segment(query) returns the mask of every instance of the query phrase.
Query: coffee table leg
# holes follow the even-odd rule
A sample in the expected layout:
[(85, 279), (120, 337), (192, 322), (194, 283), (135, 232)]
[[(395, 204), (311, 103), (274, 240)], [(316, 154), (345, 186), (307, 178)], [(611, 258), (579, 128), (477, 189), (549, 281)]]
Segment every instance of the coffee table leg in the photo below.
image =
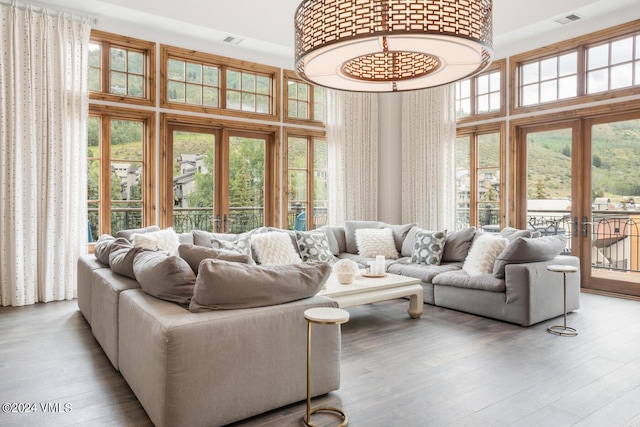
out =
[(410, 295), (410, 305), (408, 313), (411, 318), (418, 318), (422, 316), (424, 305), (422, 292), (418, 292), (420, 293)]

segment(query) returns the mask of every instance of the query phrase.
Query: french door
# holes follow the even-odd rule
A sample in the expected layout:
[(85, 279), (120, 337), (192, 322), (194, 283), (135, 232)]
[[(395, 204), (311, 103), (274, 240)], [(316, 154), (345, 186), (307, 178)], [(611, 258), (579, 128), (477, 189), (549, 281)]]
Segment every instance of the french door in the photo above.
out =
[(544, 235), (563, 235), (567, 237), (566, 252), (580, 257), (582, 287), (594, 290), (640, 296), (640, 209), (636, 209), (636, 199), (640, 199), (640, 180), (637, 175), (640, 168), (640, 113), (631, 113), (573, 120), (548, 124), (517, 127), (517, 140), (512, 152), (515, 161), (513, 214), (517, 227), (539, 231)]
[(273, 201), (271, 180), (273, 151), (273, 135), (269, 133), (234, 130), (211, 126), (171, 123), (166, 126), (166, 149), (164, 153), (164, 192), (163, 223), (174, 227), (177, 232), (187, 232), (195, 229), (213, 232), (241, 233), (273, 222), (272, 213)]

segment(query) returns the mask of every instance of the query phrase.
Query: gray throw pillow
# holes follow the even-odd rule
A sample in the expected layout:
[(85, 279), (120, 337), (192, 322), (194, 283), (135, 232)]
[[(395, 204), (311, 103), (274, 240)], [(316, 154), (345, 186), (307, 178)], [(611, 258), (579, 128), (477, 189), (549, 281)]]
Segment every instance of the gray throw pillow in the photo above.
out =
[(400, 254), (402, 252), (403, 244), (406, 238), (410, 231), (413, 227), (417, 226), (417, 223), (413, 223), (396, 225), (391, 225), (382, 223), (384, 228), (391, 228), (393, 233), (394, 242), (397, 250)]
[(112, 271), (135, 280), (135, 275), (133, 269), (134, 258), (138, 253), (146, 250), (140, 247), (134, 247), (125, 237), (119, 237), (112, 243), (109, 258), (109, 264)]
[(193, 244), (200, 246), (211, 247), (211, 240), (214, 238), (222, 240), (234, 240), (239, 236), (236, 234), (214, 233), (198, 230), (192, 230), (193, 238)]
[(530, 238), (520, 237), (515, 239), (508, 244), (496, 259), (494, 264), (493, 273), (496, 278), (505, 278), (505, 266), (508, 264), (513, 264), (544, 261), (551, 260), (560, 254), (566, 245), (566, 237), (562, 235), (556, 236), (545, 236), (537, 238)]
[(144, 292), (157, 298), (178, 303), (184, 305), (188, 305), (191, 299), (196, 280), (196, 276), (187, 262), (183, 259), (177, 256), (168, 256), (160, 252), (148, 251), (144, 251), (137, 254), (134, 259), (133, 266), (135, 277)]
[(97, 260), (106, 265), (110, 265), (109, 262), (109, 257), (112, 245), (116, 240), (113, 236), (106, 234), (102, 234), (99, 238), (94, 246), (94, 254)]
[(183, 244), (178, 247), (179, 256), (185, 260), (189, 265), (194, 273), (197, 274), (200, 262), (205, 259), (218, 259), (233, 262), (238, 262), (250, 264), (254, 264), (252, 257), (245, 254), (240, 254), (227, 251), (188, 244)]
[(221, 250), (225, 250), (227, 251), (245, 255), (252, 256), (251, 245), (251, 239), (250, 235), (239, 236), (233, 240), (225, 240), (217, 238), (212, 238), (210, 247)]
[(434, 265), (439, 265), (441, 261), (442, 255), (444, 250), (444, 246), (447, 234), (446, 230), (442, 231), (417, 231), (413, 251), (410, 262), (415, 264)]
[(377, 221), (346, 221), (344, 226), (345, 232), (346, 248), (346, 252), (353, 254), (358, 254), (355, 231), (359, 229), (377, 229), (382, 228), (383, 224)]
[(152, 226), (145, 227), (143, 228), (135, 229), (121, 230), (116, 233), (116, 238), (122, 237), (130, 241), (131, 241), (133, 234), (142, 234), (150, 232), (160, 231), (160, 228), (156, 225)]
[(196, 312), (212, 310), (235, 309), (267, 306), (281, 304), (310, 297), (317, 294), (327, 280), (331, 272), (331, 267), (328, 263), (320, 262), (315, 262), (286, 265), (252, 265), (230, 262), (214, 259), (206, 259), (201, 262), (198, 273), (193, 297), (190, 304), (189, 311)]
[(341, 227), (334, 227), (326, 225), (319, 228), (315, 230), (319, 232), (323, 232), (326, 234), (330, 249), (333, 255), (336, 256), (341, 252), (339, 242), (336, 236), (336, 230), (341, 230), (343, 238), (343, 245), (344, 243), (344, 229)]
[(444, 247), (444, 251), (442, 257), (442, 262), (463, 262), (467, 256), (473, 240), (476, 231), (475, 227), (470, 227), (463, 230), (452, 232), (448, 232), (447, 235)]
[(328, 262), (332, 263), (335, 262), (335, 258), (330, 248), (329, 242), (326, 233), (320, 231), (308, 232), (295, 231), (296, 241), (297, 247), (301, 258), (303, 262), (316, 261)]
[(512, 241), (519, 237), (524, 237), (528, 238), (533, 237), (531, 230), (524, 230), (518, 229), (511, 227), (505, 227), (500, 233), (501, 236), (506, 238), (510, 241)]

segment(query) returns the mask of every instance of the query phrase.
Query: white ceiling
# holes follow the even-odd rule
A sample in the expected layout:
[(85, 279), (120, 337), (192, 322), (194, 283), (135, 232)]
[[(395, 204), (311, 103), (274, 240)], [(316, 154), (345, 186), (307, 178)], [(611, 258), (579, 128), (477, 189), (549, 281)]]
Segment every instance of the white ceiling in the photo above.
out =
[[(293, 58), (293, 17), (300, 0), (34, 0), (35, 4), (83, 14), (97, 19), (97, 29), (103, 24), (118, 22), (138, 27), (143, 26), (156, 31), (168, 32), (216, 43), (229, 35), (244, 39), (236, 48), (250, 49), (282, 57)], [(497, 57), (503, 57), (560, 40), (640, 18), (640, 0), (493, 0), (494, 48)], [(553, 20), (573, 13), (583, 16), (583, 20), (564, 25), (558, 24)]]

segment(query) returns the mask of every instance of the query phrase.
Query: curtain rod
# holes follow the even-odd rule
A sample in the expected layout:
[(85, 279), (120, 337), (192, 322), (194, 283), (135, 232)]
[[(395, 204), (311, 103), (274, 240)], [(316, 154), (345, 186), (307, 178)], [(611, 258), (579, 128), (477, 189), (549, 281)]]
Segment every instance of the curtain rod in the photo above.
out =
[(25, 10), (31, 7), (35, 11), (45, 13), (51, 15), (61, 15), (64, 17), (69, 17), (73, 20), (85, 22), (93, 26), (97, 25), (98, 19), (93, 17), (87, 16), (78, 11), (67, 9), (55, 9), (41, 3), (31, 1), (27, 3), (14, 0), (0, 0), (0, 4), (5, 4)]

